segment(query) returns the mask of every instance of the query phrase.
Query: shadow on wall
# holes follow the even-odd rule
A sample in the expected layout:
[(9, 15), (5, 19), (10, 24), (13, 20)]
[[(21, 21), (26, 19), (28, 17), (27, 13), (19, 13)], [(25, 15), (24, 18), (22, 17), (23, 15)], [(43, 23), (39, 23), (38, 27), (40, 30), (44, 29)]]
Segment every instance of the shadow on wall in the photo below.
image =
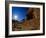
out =
[(10, 38), (21, 38), (19, 37), (7, 37)]

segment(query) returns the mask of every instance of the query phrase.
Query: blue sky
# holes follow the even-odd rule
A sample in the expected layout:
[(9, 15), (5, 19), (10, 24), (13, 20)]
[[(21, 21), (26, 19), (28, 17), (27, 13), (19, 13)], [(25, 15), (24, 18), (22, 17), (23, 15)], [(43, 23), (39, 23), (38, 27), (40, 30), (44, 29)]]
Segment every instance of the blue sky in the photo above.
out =
[(25, 18), (25, 17), (27, 13), (28, 8), (24, 7), (12, 7), (12, 19), (20, 21)]

